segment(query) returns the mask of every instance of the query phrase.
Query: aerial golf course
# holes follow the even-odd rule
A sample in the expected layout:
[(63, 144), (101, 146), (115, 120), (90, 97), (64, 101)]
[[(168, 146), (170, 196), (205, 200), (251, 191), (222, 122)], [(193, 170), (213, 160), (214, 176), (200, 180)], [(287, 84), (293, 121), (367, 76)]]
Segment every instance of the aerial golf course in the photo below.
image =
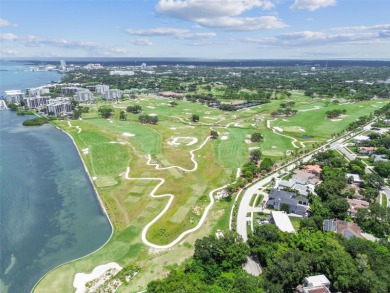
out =
[[(82, 115), (82, 120), (54, 121), (55, 125), (70, 135), (75, 143), (114, 229), (112, 237), (100, 250), (86, 257), (63, 265), (48, 273), (37, 285), (34, 292), (72, 292), (74, 275), (79, 272), (89, 272), (99, 265), (110, 262), (116, 262), (122, 266), (135, 265), (141, 269), (128, 285), (119, 287), (118, 292), (135, 292), (145, 289), (148, 282), (164, 276), (167, 271), (191, 255), (195, 240), (221, 229), (227, 229), (233, 201), (213, 200), (221, 188), (233, 182), (236, 178), (238, 169), (247, 162), (251, 149), (260, 148), (264, 157), (269, 157), (276, 163), (287, 159), (294, 153), (309, 150), (342, 131), (352, 122), (361, 116), (368, 115), (384, 105), (385, 100), (377, 99), (360, 102), (352, 102), (340, 100), (338, 104), (326, 103), (320, 99), (311, 99), (296, 91), (288, 100), (295, 101), (296, 115), (275, 117), (270, 114), (287, 100), (273, 100), (267, 104), (232, 112), (226, 112), (195, 103), (180, 101), (172, 108), (169, 99), (143, 95), (135, 99), (113, 104), (102, 102), (88, 106), (91, 111)], [(127, 113), (126, 120), (120, 120), (120, 112), (130, 105), (141, 105), (143, 114), (158, 117), (158, 124), (141, 124), (138, 120), (139, 114)], [(103, 105), (111, 105), (116, 111), (108, 120), (99, 116), (98, 108)], [(327, 118), (325, 112), (335, 109), (346, 109), (346, 114), (334, 119)], [(250, 141), (250, 135), (260, 131), (264, 140), (256, 143)], [(192, 122), (192, 114), (200, 115), (200, 122)], [(217, 139), (209, 137), (212, 130), (218, 131)]]

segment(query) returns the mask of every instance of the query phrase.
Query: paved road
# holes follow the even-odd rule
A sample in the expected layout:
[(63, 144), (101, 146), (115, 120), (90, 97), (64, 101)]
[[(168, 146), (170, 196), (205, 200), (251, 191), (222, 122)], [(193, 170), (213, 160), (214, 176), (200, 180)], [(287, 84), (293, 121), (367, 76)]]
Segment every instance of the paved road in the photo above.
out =
[[(248, 238), (247, 229), (247, 220), (251, 220), (251, 217), (247, 217), (248, 213), (250, 213), (252, 209), (250, 206), (250, 202), (253, 195), (259, 192), (259, 190), (267, 184), (274, 178), (279, 177), (279, 172), (286, 172), (290, 171), (294, 169), (302, 162), (306, 162), (310, 160), (314, 154), (324, 150), (324, 148), (337, 149), (347, 156), (347, 158), (355, 159), (352, 154), (343, 148), (342, 144), (347, 140), (362, 133), (364, 131), (368, 130), (372, 123), (370, 123), (364, 127), (361, 131), (349, 134), (348, 135), (333, 142), (325, 144), (308, 155), (300, 158), (296, 160), (288, 165), (280, 168), (270, 175), (261, 179), (251, 186), (247, 188), (242, 196), (237, 215), (237, 231), (242, 237), (245, 242)], [(390, 189), (387, 188), (387, 191), (385, 191), (388, 197), (388, 205), (390, 201)]]

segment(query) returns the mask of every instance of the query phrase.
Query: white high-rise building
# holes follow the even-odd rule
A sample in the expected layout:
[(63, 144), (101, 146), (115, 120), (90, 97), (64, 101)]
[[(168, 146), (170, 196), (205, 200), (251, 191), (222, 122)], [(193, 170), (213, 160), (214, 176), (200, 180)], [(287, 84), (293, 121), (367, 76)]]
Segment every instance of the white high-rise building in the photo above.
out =
[(66, 64), (65, 60), (61, 60), (60, 63), (61, 69), (62, 71), (66, 71)]
[(69, 99), (64, 97), (60, 97), (53, 99), (49, 99), (47, 106), (47, 113), (52, 113), (57, 116), (58, 115), (65, 115), (72, 114), (72, 110), (71, 103)]
[(111, 89), (109, 90), (104, 92), (103, 94), (103, 98), (108, 99), (106, 100), (111, 100), (120, 99), (123, 93), (121, 90), (117, 89)]
[(8, 103), (19, 104), (23, 101), (24, 97), (24, 94), (19, 90), (7, 90), (9, 91), (5, 91), (6, 95), (5, 99), (6, 99)]
[(81, 102), (92, 102), (94, 99), (93, 94), (87, 89), (82, 89), (78, 91), (77, 91), (73, 97), (76, 101)]

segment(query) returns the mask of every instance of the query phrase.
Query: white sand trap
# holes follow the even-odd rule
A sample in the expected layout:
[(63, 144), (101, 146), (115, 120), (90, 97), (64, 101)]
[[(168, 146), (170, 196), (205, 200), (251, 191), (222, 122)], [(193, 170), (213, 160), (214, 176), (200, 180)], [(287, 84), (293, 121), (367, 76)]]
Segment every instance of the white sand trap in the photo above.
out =
[(147, 108), (151, 109), (155, 109), (155, 107), (151, 106), (147, 106)]
[(225, 135), (220, 138), (222, 140), (227, 140), (228, 138), (229, 137)]
[(379, 108), (379, 106), (373, 105), (372, 106), (372, 107), (377, 108)]
[(251, 138), (251, 135), (250, 134), (246, 134), (245, 137), (246, 138)]
[(185, 111), (189, 111), (189, 109), (182, 109)]
[(82, 149), (83, 154), (85, 154), (85, 155), (89, 153), (89, 148), (84, 148), (86, 149)]
[(176, 128), (174, 127), (169, 128), (172, 130), (176, 130)]
[(245, 143), (248, 144), (252, 143), (251, 140), (245, 140)]
[(210, 117), (207, 116), (203, 117), (204, 118), (213, 120), (217, 120), (219, 118), (214, 117)]
[(93, 176), (92, 179), (94, 181), (98, 178), (95, 176)]
[(341, 121), (343, 119), (331, 119), (331, 121), (336, 122), (337, 121)]
[(306, 132), (305, 129), (301, 128), (298, 128), (298, 130), (302, 132)]
[(273, 127), (274, 130), (281, 132), (283, 132), (283, 129), (279, 127)]
[(238, 124), (240, 123), (235, 123), (234, 126), (237, 127), (241, 127), (243, 125)]
[(282, 121), (287, 122), (289, 121), (286, 119), (282, 119)]
[(248, 150), (250, 151), (258, 149), (260, 149), (260, 147), (249, 147)]
[(126, 142), (118, 142), (112, 141), (108, 143), (113, 144), (127, 145), (126, 144)]
[(272, 146), (272, 149), (276, 149), (276, 146)]
[(157, 116), (157, 114), (153, 113), (149, 114), (147, 115), (149, 116)]
[(113, 123), (114, 122), (110, 120), (109, 123)]
[(191, 140), (185, 144), (188, 146), (192, 145), (198, 142), (198, 138), (192, 137), (173, 137), (171, 141), (168, 142), (169, 145), (176, 145), (176, 146), (181, 144), (180, 140), (184, 140), (186, 141)]
[(126, 133), (122, 133), (123, 136), (129, 137), (133, 137), (136, 135), (134, 134), (133, 134), (125, 132)]
[(93, 270), (90, 274), (82, 273), (77, 273), (74, 278), (73, 287), (76, 288), (76, 293), (84, 293), (86, 289), (86, 283), (101, 277), (109, 270), (114, 270), (113, 275), (114, 275), (123, 268), (117, 264), (118, 263), (112, 262), (107, 264), (98, 266), (93, 269)]

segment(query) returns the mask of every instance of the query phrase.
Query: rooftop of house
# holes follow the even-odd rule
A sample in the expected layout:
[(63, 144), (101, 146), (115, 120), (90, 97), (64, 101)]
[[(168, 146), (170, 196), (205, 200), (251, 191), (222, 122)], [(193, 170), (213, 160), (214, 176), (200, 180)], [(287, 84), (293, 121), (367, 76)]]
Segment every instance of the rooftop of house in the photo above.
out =
[(358, 147), (358, 150), (361, 151), (374, 151), (378, 149), (375, 147)]
[(340, 220), (339, 220), (327, 219), (329, 220), (324, 220), (323, 225), (323, 229), (326, 233), (328, 231), (332, 231), (342, 235), (348, 239), (352, 238), (353, 237), (363, 238), (360, 227), (356, 224), (352, 222), (348, 222)]
[(354, 199), (350, 199), (348, 198), (347, 200), (348, 204), (356, 210), (362, 208), (367, 208), (369, 206), (369, 202), (362, 200)]
[(324, 285), (329, 286), (330, 284), (330, 282), (325, 275), (321, 274), (321, 275), (310, 276), (305, 278), (304, 281), (305, 286), (309, 286), (312, 287)]
[(295, 233), (295, 230), (287, 214), (283, 211), (271, 211), (271, 218), (272, 220), (279, 229), (280, 230), (284, 232)]
[(353, 138), (354, 141), (361, 141), (367, 140), (371, 139), (367, 136), (363, 135), (360, 135)]
[(278, 187), (284, 187), (293, 188), (295, 184), (295, 182), (290, 180), (286, 181), (287, 180), (283, 180), (279, 182)]
[(311, 172), (309, 171), (313, 171), (317, 173), (321, 173), (322, 172), (322, 168), (318, 165), (317, 164), (315, 165), (305, 165), (304, 168), (305, 170)]
[(351, 177), (352, 177), (354, 182), (362, 182), (362, 181), (359, 175), (357, 174), (346, 173), (345, 176), (347, 179)]

